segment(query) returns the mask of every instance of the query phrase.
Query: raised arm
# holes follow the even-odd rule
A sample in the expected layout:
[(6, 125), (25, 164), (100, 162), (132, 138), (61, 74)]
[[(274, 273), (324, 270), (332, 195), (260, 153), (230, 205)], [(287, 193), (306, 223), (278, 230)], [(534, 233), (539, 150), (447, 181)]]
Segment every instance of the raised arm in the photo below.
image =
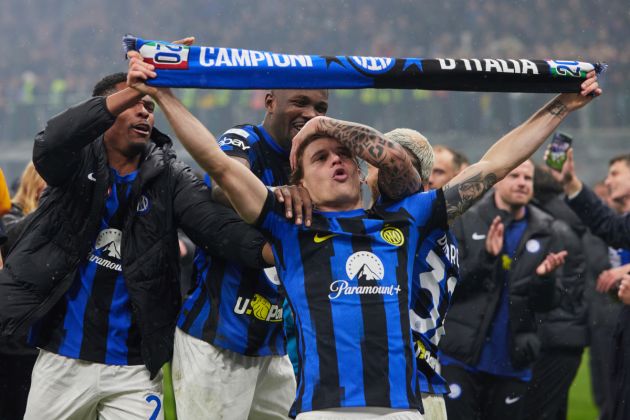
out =
[(496, 142), (476, 164), (471, 165), (451, 180), (448, 184), (443, 187), (446, 201), (449, 223), (459, 216), (478, 200), (497, 182), (503, 178), (511, 171), (531, 156), (570, 113), (588, 104), (595, 96), (599, 96), (602, 92), (597, 82), (597, 76), (593, 70), (581, 86), (582, 90), (579, 94), (567, 93), (559, 95), (535, 113), (525, 122), (511, 131)]
[(393, 199), (398, 199), (420, 190), (421, 181), (419, 175), (413, 166), (411, 159), (402, 146), (386, 139), (383, 134), (369, 126), (335, 119), (328, 117), (318, 116), (308, 121), (292, 141), (291, 166), (295, 167), (295, 154), (299, 144), (311, 135), (318, 134), (329, 136), (338, 140), (356, 156), (379, 168), (379, 187), (383, 194)]
[(114, 123), (119, 114), (138, 103), (142, 95), (132, 88), (126, 88), (105, 97), (93, 97), (73, 106), (51, 118), (47, 123), (45, 129), (35, 137), (33, 152), (33, 161), (38, 172), (48, 185), (56, 186), (65, 183), (77, 170), (83, 148), (107, 131)]
[(214, 137), (195, 116), (190, 113), (186, 108), (173, 94), (170, 89), (157, 89), (144, 84), (145, 80), (156, 76), (152, 65), (143, 62), (135, 51), (130, 54), (128, 81), (128, 85), (143, 93), (151, 95), (159, 105), (180, 141), (186, 149), (197, 162), (223, 190), (234, 208), (247, 223), (255, 223), (263, 208), (268, 192), (264, 184), (247, 168), (242, 164), (227, 156), (219, 147)]

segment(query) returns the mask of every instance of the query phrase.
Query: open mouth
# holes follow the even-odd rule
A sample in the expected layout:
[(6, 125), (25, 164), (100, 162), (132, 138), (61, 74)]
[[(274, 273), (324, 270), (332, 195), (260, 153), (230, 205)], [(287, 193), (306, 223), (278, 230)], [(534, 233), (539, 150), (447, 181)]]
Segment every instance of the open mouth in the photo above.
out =
[(140, 135), (145, 137), (149, 136), (151, 129), (151, 128), (148, 124), (144, 123), (139, 123), (141, 124), (136, 124), (132, 126), (133, 131)]
[(334, 172), (332, 176), (333, 179), (337, 181), (345, 181), (349, 176), (347, 172), (344, 168), (337, 168)]
[(292, 124), (292, 128), (299, 132), (304, 126), (306, 124), (303, 122), (296, 122)]

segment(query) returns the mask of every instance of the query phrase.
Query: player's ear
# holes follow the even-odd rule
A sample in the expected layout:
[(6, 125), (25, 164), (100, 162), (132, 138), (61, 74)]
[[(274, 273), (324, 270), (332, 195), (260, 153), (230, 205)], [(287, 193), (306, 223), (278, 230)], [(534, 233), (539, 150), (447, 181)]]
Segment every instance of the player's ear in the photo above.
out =
[(275, 102), (275, 96), (272, 90), (270, 90), (265, 93), (265, 97), (264, 102), (266, 110), (268, 113), (272, 113), (273, 111), (274, 106)]

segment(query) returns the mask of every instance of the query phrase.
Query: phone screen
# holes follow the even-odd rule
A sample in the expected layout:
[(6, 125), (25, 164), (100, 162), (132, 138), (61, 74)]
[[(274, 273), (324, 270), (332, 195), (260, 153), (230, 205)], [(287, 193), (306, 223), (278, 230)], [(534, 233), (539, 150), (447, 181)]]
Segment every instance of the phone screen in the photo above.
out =
[(549, 146), (549, 152), (546, 160), (546, 164), (550, 167), (560, 172), (566, 160), (568, 150), (571, 146), (572, 142), (572, 138), (568, 135), (563, 133), (559, 132), (555, 133)]

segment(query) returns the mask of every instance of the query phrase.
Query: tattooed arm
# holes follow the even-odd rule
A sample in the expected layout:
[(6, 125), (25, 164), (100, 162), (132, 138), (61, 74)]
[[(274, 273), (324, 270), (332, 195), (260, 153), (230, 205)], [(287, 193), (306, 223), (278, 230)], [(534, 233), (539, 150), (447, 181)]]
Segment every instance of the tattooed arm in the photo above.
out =
[(567, 93), (559, 95), (547, 104), (522, 124), (508, 133), (495, 143), (476, 164), (470, 166), (455, 177), (443, 187), (445, 196), (449, 223), (462, 214), (484, 195), (494, 184), (502, 179), (511, 171), (531, 156), (566, 117), (570, 113), (584, 106), (601, 93), (595, 72), (591, 72), (581, 86), (582, 90), (579, 94)]
[(393, 199), (398, 199), (418, 191), (421, 185), (421, 179), (408, 154), (402, 146), (386, 139), (382, 133), (368, 126), (356, 123), (320, 116), (309, 120), (293, 140), (290, 160), (292, 168), (295, 168), (296, 152), (302, 142), (313, 135), (319, 134), (334, 138), (351, 151), (353, 155), (362, 159), (379, 169), (379, 188), (382, 194)]

